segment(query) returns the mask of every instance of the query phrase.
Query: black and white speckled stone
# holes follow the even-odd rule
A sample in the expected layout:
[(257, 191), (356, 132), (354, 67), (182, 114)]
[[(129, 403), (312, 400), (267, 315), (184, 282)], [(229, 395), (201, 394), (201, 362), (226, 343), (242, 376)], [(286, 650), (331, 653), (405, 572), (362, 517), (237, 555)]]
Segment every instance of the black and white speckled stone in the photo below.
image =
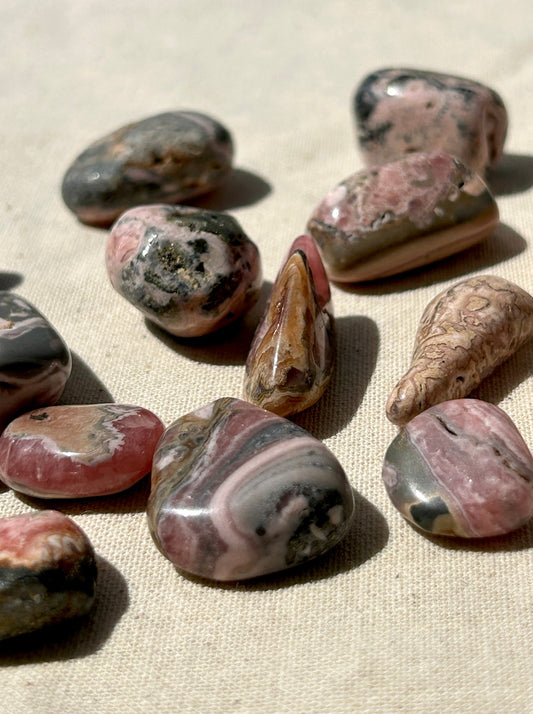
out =
[(107, 270), (113, 287), (148, 318), (173, 335), (184, 337), (195, 337), (215, 331), (241, 316), (256, 302), (261, 282), (261, 268), (259, 251), (234, 218), (225, 213), (161, 204), (134, 208), (123, 214), (113, 227), (107, 244), (106, 257)]
[(123, 127), (96, 141), (78, 156), (65, 174), (62, 186), (62, 196), (67, 206), (85, 223), (96, 225), (109, 225), (124, 211), (133, 206), (156, 202), (179, 203), (208, 192), (220, 184), (232, 168), (233, 146), (231, 135), (222, 124), (208, 116), (193, 111), (173, 111), (150, 117)]

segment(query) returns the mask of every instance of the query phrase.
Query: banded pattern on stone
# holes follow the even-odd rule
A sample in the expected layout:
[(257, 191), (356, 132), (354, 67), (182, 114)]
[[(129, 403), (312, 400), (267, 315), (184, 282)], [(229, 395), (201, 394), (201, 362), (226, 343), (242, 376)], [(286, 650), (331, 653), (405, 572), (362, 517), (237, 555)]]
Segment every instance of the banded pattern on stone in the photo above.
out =
[(320, 442), (300, 427), (285, 419), (244, 401), (224, 397), (184, 416), (168, 427), (161, 439), (154, 456), (152, 472), (152, 489), (147, 510), (149, 527), (155, 542), (163, 554), (182, 570), (205, 578), (222, 581), (247, 579), (291, 567), (323, 553), (337, 543), (346, 532), (354, 511), (354, 496), (342, 467), (332, 453)]
[(431, 533), (471, 538), (501, 535), (518, 528), (533, 516), (533, 457), (515, 425), (505, 412), (496, 406), (475, 399), (460, 399), (445, 402), (431, 408), (417, 416), (404, 427), (387, 450), (383, 468), (383, 477), (387, 491), (393, 503), (403, 516), (418, 527)]
[(303, 234), (294, 241), (273, 286), (268, 306), (256, 331), (247, 360), (244, 390), (245, 398), (261, 407), (282, 416), (287, 416), (308, 408), (321, 397), (331, 377), (334, 357), (334, 328), (329, 283), (319, 252), (313, 239)]

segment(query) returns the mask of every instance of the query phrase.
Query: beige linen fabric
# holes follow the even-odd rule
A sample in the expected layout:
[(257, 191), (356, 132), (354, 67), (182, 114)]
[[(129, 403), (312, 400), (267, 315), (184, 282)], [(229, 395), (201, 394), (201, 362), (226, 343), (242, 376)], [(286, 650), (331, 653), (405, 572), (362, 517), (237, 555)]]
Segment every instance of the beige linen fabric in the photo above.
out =
[[(74, 369), (62, 402), (116, 401), (139, 404), (156, 412), (166, 422), (221, 396), (240, 396), (251, 324), (198, 345), (174, 341), (153, 328), (109, 286), (103, 260), (106, 231), (81, 225), (62, 203), (58, 187), (69, 163), (88, 143), (122, 124), (171, 108), (189, 108), (212, 114), (231, 128), (237, 145), (235, 177), (205, 205), (230, 210), (261, 249), (265, 280), (272, 282), (289, 243), (303, 231), (311, 211), (333, 185), (362, 166), (354, 138), (350, 102), (355, 85), (374, 68), (406, 65), (460, 74), (488, 83), (502, 94), (511, 116), (506, 156), (493, 178), (503, 223), (482, 245), (434, 266), (372, 286), (332, 290), (339, 338), (338, 366), (331, 387), (320, 403), (296, 420), (334, 450), (360, 497), (354, 531), (330, 556), (299, 570), (235, 586), (210, 586), (180, 576), (154, 547), (145, 520), (146, 483), (114, 498), (55, 504), (85, 529), (99, 556), (98, 600), (92, 614), (81, 627), (35, 639), (31, 647), (4, 642), (0, 655), (1, 710), (9, 714), (110, 712), (300, 714), (361, 712), (460, 713), (533, 711), (532, 524), (507, 537), (473, 544), (425, 538), (408, 526), (391, 506), (380, 480), (383, 456), (397, 429), (385, 419), (384, 406), (390, 389), (408, 365), (414, 334), (423, 308), (436, 293), (471, 274), (497, 274), (533, 292), (533, 65), (532, 6), (530, 0), (486, 1), (481, 3), (413, 1), (157, 0), (0, 0), (0, 74), (2, 288), (11, 288), (34, 303), (60, 331), (74, 353)], [(533, 445), (533, 348), (530, 343), (482, 385), (476, 396), (501, 405), (512, 416), (527, 442)], [(9, 516), (50, 505), (0, 488), (0, 515)]]

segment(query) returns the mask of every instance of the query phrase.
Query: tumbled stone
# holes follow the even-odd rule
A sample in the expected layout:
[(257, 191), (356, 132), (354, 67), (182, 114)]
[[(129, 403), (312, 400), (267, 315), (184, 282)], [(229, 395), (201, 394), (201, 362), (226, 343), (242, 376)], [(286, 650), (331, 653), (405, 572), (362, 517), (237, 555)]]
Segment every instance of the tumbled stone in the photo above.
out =
[(227, 214), (181, 206), (153, 205), (138, 207), (127, 211), (115, 224), (109, 236), (106, 252), (107, 271), (114, 288), (149, 319), (173, 335), (184, 337), (196, 337), (215, 331), (241, 316), (256, 302), (262, 281), (259, 251), (235, 219)]
[(273, 286), (269, 303), (253, 339), (247, 361), (244, 389), (245, 398), (263, 408), (282, 416), (286, 416), (304, 410), (316, 402), (322, 395), (331, 377), (334, 354), (334, 329), (329, 282), (319, 253), (313, 238), (303, 235), (295, 240)]
[(89, 540), (81, 528), (71, 519), (56, 511), (49, 510), (0, 519), (0, 639), (5, 639), (37, 630), (88, 613), (94, 601), (97, 570), (94, 551)]
[(42, 498), (74, 498), (100, 496), (116, 493), (131, 487), (150, 472), (153, 455), (158, 441), (164, 430), (164, 425), (156, 415), (142, 407), (116, 404), (98, 404), (94, 405), (65, 405), (42, 408), (20, 416), (8, 425), (0, 437), (0, 479), (15, 491)]
[(499, 95), (492, 89), (469, 79), (428, 71), (400, 68), (379, 70), (367, 76), (358, 87), (353, 100), (359, 141), (364, 160), (369, 165), (385, 163), (412, 152), (444, 151), (455, 156), (476, 172), (483, 176), (487, 167), (495, 163), (502, 155), (508, 122), (506, 109)]
[(341, 539), (346, 532), (354, 510), (353, 493), (342, 468), (334, 456), (323, 444), (297, 425), (247, 402), (230, 398), (223, 398), (187, 414), (169, 426), (160, 441), (154, 457), (152, 473), (152, 489), (148, 506), (148, 523), (155, 542), (163, 554), (179, 568), (191, 574), (219, 581), (241, 580), (288, 568), (324, 553)]
[(107, 226), (124, 211), (133, 206), (155, 202), (180, 203), (208, 192), (220, 184), (231, 169), (233, 150), (232, 139), (227, 129), (211, 117), (193, 111), (173, 111), (150, 117), (123, 127), (93, 143), (77, 157), (66, 173), (62, 185), (62, 193), (65, 203), (84, 223)]
[(71, 371), (71, 356), (68, 348), (58, 333), (49, 322), (36, 308), (23, 298), (11, 292), (4, 291), (0, 293), (0, 429), (17, 414), (42, 405), (54, 404), (61, 395)]
[(533, 457), (515, 425), (506, 413), (497, 406), (473, 399), (460, 399), (442, 403), (417, 416), (403, 428), (387, 450), (383, 468), (383, 477), (387, 491), (394, 505), (405, 518), (420, 528), (431, 533), (472, 538), (502, 535), (518, 528), (533, 516)]
[(410, 368), (394, 388), (388, 400), (386, 409), (388, 418), (395, 424), (401, 425), (435, 404), (449, 400), (465, 397), (500, 364), (508, 358), (533, 336), (533, 297), (512, 282), (496, 276), (478, 276), (460, 282), (438, 294), (427, 306), (422, 315), (415, 339), (415, 346)]
[(378, 279), (416, 268), (449, 256), (473, 245), (488, 236), (499, 222), (497, 204), (484, 182), (459, 161), (447, 153), (414, 153), (397, 161), (355, 173), (336, 186), (317, 207), (308, 224), (308, 230), (318, 243), (330, 277), (338, 282), (358, 282)]

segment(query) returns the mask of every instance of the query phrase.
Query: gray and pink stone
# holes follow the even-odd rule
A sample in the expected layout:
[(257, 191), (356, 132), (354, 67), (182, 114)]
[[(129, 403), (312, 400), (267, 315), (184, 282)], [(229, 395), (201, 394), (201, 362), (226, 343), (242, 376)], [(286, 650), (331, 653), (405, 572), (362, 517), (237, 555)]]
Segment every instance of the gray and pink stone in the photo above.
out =
[(115, 404), (54, 406), (32, 411), (13, 420), (5, 429), (0, 437), (0, 480), (15, 491), (41, 498), (82, 498), (114, 494), (131, 487), (150, 472), (153, 455), (158, 441), (164, 430), (164, 425), (156, 415), (143, 407)]
[(149, 319), (171, 334), (180, 337), (198, 337), (217, 330), (245, 314), (256, 302), (262, 281), (260, 256), (257, 248), (234, 218), (225, 213), (178, 206), (157, 204), (133, 208), (122, 215), (111, 230), (106, 247), (106, 263), (108, 275), (114, 288)]
[(180, 203), (209, 192), (220, 184), (231, 171), (233, 152), (233, 144), (229, 131), (213, 118), (194, 111), (174, 111), (153, 116), (120, 128), (96, 141), (78, 156), (65, 174), (62, 185), (63, 200), (81, 221), (89, 224), (108, 226), (123, 212), (133, 206), (150, 203)]
[(514, 423), (504, 411), (497, 406), (474, 399), (457, 399), (438, 404), (412, 419), (399, 433), (386, 452), (383, 468), (384, 483), (393, 504), (406, 519), (423, 530), (434, 534), (470, 538), (478, 538), (502, 535), (517, 529), (533, 516), (533, 457)]
[(147, 510), (149, 527), (158, 549), (178, 568), (190, 574), (217, 581), (230, 581), (248, 579), (295, 566), (324, 553), (341, 540), (347, 531), (354, 512), (354, 496), (342, 467), (326, 446), (294, 423), (249, 403), (234, 398), (222, 398), (183, 416), (168, 427), (161, 439), (154, 456), (152, 472), (152, 487)]
[(97, 574), (97, 568), (94, 551), (88, 538), (81, 528), (71, 519), (56, 511), (48, 510), (0, 519), (0, 640), (6, 639), (38, 630), (46, 626), (57, 624), (65, 620), (82, 616), (88, 613), (94, 603)]
[(61, 395), (71, 371), (71, 357), (69, 349), (59, 334), (46, 318), (31, 304), (20, 296), (3, 290), (0, 294), (0, 429), (19, 413), (44, 405), (54, 404)]
[(409, 153), (443, 151), (455, 156), (476, 172), (483, 176), (487, 168), (495, 163), (502, 155), (508, 124), (507, 112), (500, 96), (487, 86), (465, 78), (429, 71), (401, 68), (380, 69), (365, 77), (356, 90), (354, 101), (354, 107), (359, 144), (366, 164), (370, 166), (389, 162)]
[(287, 416), (301, 411), (311, 406), (323, 395), (332, 374), (335, 350), (334, 324), (329, 283), (317, 246), (311, 236), (301, 235), (293, 242), (273, 286), (269, 302), (254, 336), (247, 359), (244, 389), (245, 398), (263, 408), (282, 416)]
[(499, 216), (496, 202), (482, 179), (457, 159), (445, 152), (411, 154), (398, 160), (355, 173), (337, 185), (316, 208), (308, 223), (308, 231), (317, 241), (330, 278), (340, 282), (359, 282), (380, 279), (422, 266), (459, 252), (486, 238), (498, 224)]

